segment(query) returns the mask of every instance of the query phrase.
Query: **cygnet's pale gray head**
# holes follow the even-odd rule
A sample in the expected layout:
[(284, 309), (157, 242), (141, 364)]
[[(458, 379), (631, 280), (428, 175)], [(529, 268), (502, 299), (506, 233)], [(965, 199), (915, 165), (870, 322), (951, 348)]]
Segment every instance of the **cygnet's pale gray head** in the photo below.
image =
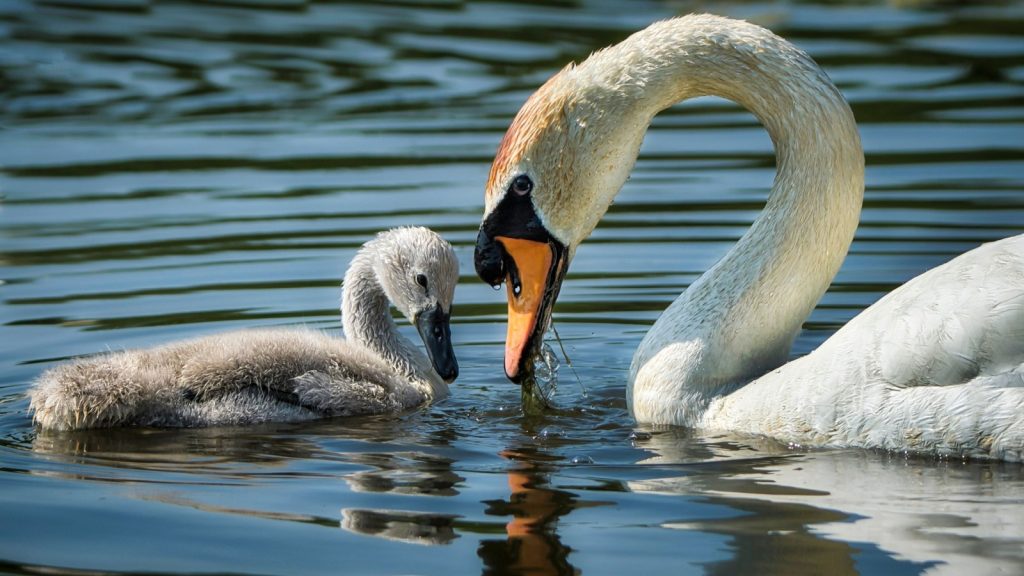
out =
[(379, 282), (389, 299), (416, 327), (423, 341), (435, 371), (447, 382), (451, 382), (458, 376), (458, 366), (451, 343), (450, 320), (452, 301), (459, 274), (458, 262), (451, 245), (435, 232), (423, 227), (395, 228), (381, 233), (365, 247), (374, 253), (373, 267)]

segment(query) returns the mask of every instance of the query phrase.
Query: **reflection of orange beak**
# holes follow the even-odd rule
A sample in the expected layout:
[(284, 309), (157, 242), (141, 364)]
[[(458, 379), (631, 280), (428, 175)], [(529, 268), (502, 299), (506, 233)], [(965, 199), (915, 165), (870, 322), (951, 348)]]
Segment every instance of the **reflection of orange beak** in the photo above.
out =
[(508, 307), (508, 327), (505, 354), (505, 373), (510, 380), (518, 381), (521, 363), (542, 315), (545, 302), (545, 295), (552, 281), (550, 277), (555, 271), (552, 265), (554, 257), (552, 248), (548, 243), (500, 236), (494, 238), (501, 243), (507, 255), (514, 263), (514, 268), (508, 271), (507, 287)]

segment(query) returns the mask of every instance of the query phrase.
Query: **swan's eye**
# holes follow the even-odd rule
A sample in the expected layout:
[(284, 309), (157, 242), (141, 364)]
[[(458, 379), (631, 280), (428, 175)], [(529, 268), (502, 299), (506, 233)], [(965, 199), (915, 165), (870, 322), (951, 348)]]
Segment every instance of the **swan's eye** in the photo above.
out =
[(427, 288), (427, 277), (423, 274), (417, 274), (416, 279), (417, 284), (418, 284), (425, 289)]
[(518, 175), (512, 182), (509, 189), (516, 194), (522, 196), (531, 193), (533, 186), (533, 182), (527, 175)]

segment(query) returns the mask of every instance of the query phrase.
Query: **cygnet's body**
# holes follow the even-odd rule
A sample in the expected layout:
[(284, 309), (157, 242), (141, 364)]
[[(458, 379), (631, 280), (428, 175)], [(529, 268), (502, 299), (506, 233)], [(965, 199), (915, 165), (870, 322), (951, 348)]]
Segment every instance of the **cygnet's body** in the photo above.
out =
[[(124, 426), (184, 426), (239, 425), (263, 422), (308, 420), (315, 418), (399, 412), (446, 396), (459, 370), (451, 345), (449, 322), (452, 298), (458, 278), (458, 262), (448, 242), (426, 228), (399, 228), (382, 233), (359, 251), (345, 276), (342, 307), (345, 341), (310, 329), (243, 330), (173, 343), (151, 349), (116, 352), (63, 364), (41, 374), (30, 392), (32, 416), (43, 428), (64, 430)], [(427, 356), (399, 333), (389, 310), (392, 302), (416, 326), (427, 348)]]

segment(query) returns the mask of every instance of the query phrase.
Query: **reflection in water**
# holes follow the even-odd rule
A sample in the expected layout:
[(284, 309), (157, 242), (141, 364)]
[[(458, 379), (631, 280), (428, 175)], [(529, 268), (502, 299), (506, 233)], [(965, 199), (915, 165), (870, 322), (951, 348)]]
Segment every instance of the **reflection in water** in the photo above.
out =
[[(392, 418), (374, 416), (370, 417), (342, 418), (303, 423), (271, 423), (241, 427), (217, 427), (186, 429), (135, 428), (98, 429), (70, 431), (36, 430), (31, 445), (33, 453), (51, 456), (61, 461), (86, 462), (101, 461), (108, 465), (115, 462), (142, 469), (159, 470), (163, 462), (172, 466), (168, 470), (181, 471), (173, 466), (189, 464), (200, 468), (225, 463), (272, 465), (283, 465), (292, 460), (347, 461), (346, 456), (327, 449), (317, 441), (321, 438), (344, 438), (360, 446), (363, 441), (386, 442), (398, 440), (402, 424)], [(371, 460), (374, 456), (359, 454)]]
[(268, 520), (302, 523), (328, 527), (333, 527), (334, 523), (331, 519), (309, 515), (270, 511), (247, 508), (239, 508), (207, 503), (170, 493), (162, 492), (149, 495), (145, 494), (139, 496), (140, 499), (191, 508), (199, 511), (218, 514), (228, 514)]
[(451, 471), (453, 460), (425, 453), (365, 453), (349, 455), (348, 461), (374, 466), (374, 470), (356, 472), (345, 476), (345, 480), (355, 492), (384, 492), (388, 493), (445, 496), (454, 496), (460, 493), (455, 486), (466, 479)]
[(276, 426), (258, 426), (245, 429), (225, 428), (207, 428), (172, 430), (148, 428), (131, 428), (104, 430), (84, 430), (67, 432), (39, 430), (32, 443), (32, 452), (48, 456), (56, 462), (71, 464), (92, 464), (153, 472), (225, 472), (251, 463), (263, 467), (281, 467), (291, 460), (311, 458), (333, 459), (306, 437), (282, 434)]
[(505, 540), (483, 540), (477, 551), (484, 563), (484, 574), (516, 574), (549, 575), (576, 574), (580, 572), (567, 561), (572, 549), (562, 543), (557, 531), (557, 520), (580, 506), (574, 493), (544, 487), (549, 483), (542, 464), (538, 464), (537, 454), (528, 449), (502, 451), (502, 456), (519, 462), (521, 466), (508, 472), (509, 500), (489, 501), (486, 514), (513, 517), (505, 526), (506, 536)]
[(457, 516), (439, 514), (402, 511), (355, 509), (342, 509), (341, 527), (346, 530), (355, 533), (409, 543), (425, 545), (439, 545), (448, 544), (459, 536), (454, 532)]
[[(477, 552), (484, 565), (483, 574), (563, 575), (580, 573), (568, 560), (571, 548), (562, 543), (557, 530), (558, 520), (580, 507), (598, 505), (594, 503), (582, 504), (574, 493), (546, 487), (549, 483), (548, 474), (553, 468), (543, 462), (555, 459), (531, 448), (502, 451), (502, 457), (515, 461), (518, 465), (508, 472), (507, 484), (511, 493), (507, 500), (486, 501), (485, 515), (513, 517), (504, 525), (505, 539), (481, 539)], [(468, 522), (455, 515), (394, 510), (346, 508), (342, 510), (341, 528), (351, 532), (390, 540), (423, 545), (447, 545), (463, 533), (491, 534), (502, 529), (488, 523)], [(364, 454), (357, 459), (379, 469), (350, 474), (344, 477), (354, 490), (407, 494), (452, 496), (459, 493), (452, 486), (464, 479), (447, 468), (452, 462), (422, 454), (408, 454), (396, 459), (394, 454)], [(410, 463), (418, 463), (421, 468), (412, 471), (408, 469)], [(396, 482), (393, 473), (403, 479)]]
[(733, 539), (729, 546), (735, 552), (730, 558), (707, 566), (708, 573), (725, 575), (742, 574), (777, 575), (798, 574), (822, 574), (841, 576), (858, 574), (854, 561), (856, 551), (850, 545), (821, 538), (811, 533), (810, 526), (818, 523), (847, 520), (847, 516), (838, 512), (801, 505), (777, 506), (755, 501), (731, 500), (729, 506), (741, 512), (741, 516), (724, 519), (713, 519), (678, 525), (670, 523), (664, 526), (672, 528), (700, 530), (727, 535)]
[[(460, 494), (455, 487), (466, 479), (452, 471), (453, 459), (421, 452), (394, 452), (390, 453), (354, 453), (345, 455), (348, 461), (373, 467), (373, 469), (346, 474), (343, 478), (354, 492), (451, 497)], [(459, 515), (431, 513), (398, 510), (342, 508), (341, 528), (353, 533), (420, 545), (446, 545), (460, 536), (456, 532)]]
[[(797, 569), (813, 573), (856, 574), (866, 569), (857, 559), (867, 549), (879, 549), (891, 555), (891, 563), (873, 561), (885, 565), (887, 573), (985, 573), (1021, 573), (1024, 569), (1024, 517), (1006, 512), (1019, 504), (1024, 484), (1021, 465), (904, 458), (870, 451), (827, 451), (785, 454), (775, 450), (777, 456), (750, 458), (750, 447), (737, 453), (738, 458), (708, 472), (629, 482), (629, 487), (636, 492), (664, 494), (704, 494), (711, 501), (748, 513), (739, 517), (663, 523), (666, 528), (715, 532), (731, 536), (735, 556), (708, 568), (713, 573), (788, 574)], [(653, 434), (643, 447), (656, 453), (658, 461), (665, 463), (693, 456), (678, 439), (678, 433)], [(771, 446), (758, 439), (751, 439), (751, 446)], [(736, 439), (730, 445), (746, 443), (746, 439)], [(728, 451), (717, 455), (728, 460)]]

